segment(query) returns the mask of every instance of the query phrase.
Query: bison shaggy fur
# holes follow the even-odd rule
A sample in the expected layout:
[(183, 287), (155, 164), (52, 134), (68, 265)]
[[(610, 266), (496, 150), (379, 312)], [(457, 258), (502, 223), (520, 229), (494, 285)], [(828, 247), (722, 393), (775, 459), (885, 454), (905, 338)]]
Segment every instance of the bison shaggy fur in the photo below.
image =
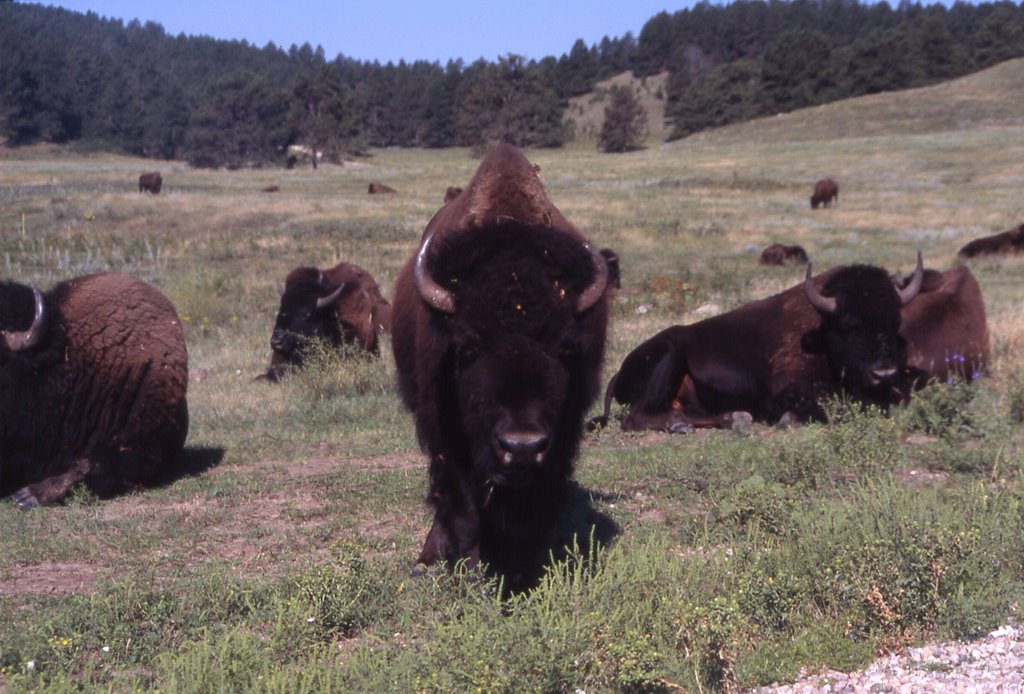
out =
[(419, 249), (401, 271), (396, 286), (392, 340), (401, 397), (414, 416), (420, 445), (429, 458), (429, 500), (435, 516), (418, 561), (426, 566), (441, 561), (485, 562), (495, 571), (522, 581), (546, 556), (554, 523), (564, 503), (586, 411), (598, 392), (608, 316), (607, 265), (602, 257), (550, 202), (534, 169), (517, 148), (500, 144), (484, 160), (464, 193), (442, 208), (428, 224)]
[(188, 427), (186, 393), (188, 377), (187, 354), (181, 323), (171, 302), (155, 288), (129, 275), (105, 273), (76, 278), (59, 284), (44, 294), (22, 284), (0, 283), (0, 433), (0, 495), (11, 495), (23, 507), (59, 502), (79, 482), (102, 498), (151, 484), (171, 471), (184, 445)]
[(310, 340), (323, 340), (336, 349), (350, 344), (367, 353), (375, 355), (379, 353), (379, 334), (391, 331), (391, 305), (382, 295), (376, 282), (366, 270), (354, 264), (342, 262), (331, 268), (322, 270), (312, 267), (300, 267), (291, 271), (279, 291), (281, 295), (279, 308), (270, 342), (273, 351), (270, 365), (263, 378), (275, 382), (290, 368), (303, 366)]

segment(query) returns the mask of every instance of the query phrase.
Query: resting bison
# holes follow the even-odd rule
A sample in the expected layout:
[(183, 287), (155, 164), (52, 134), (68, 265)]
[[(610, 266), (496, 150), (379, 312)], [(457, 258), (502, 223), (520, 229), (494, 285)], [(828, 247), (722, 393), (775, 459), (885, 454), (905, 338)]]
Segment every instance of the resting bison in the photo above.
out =
[(565, 497), (587, 408), (598, 392), (608, 313), (606, 260), (550, 201), (534, 169), (518, 149), (500, 144), (487, 155), (463, 194), (440, 209), (426, 227), (419, 248), (398, 276), (394, 304), (393, 347), (401, 396), (415, 419), (420, 446), (429, 457), (430, 500), (435, 516), (418, 561), (423, 565), (465, 559), (473, 566), (480, 560), (505, 576), (527, 578), (546, 554), (548, 538)]
[(1002, 255), (1024, 253), (1024, 223), (1018, 227), (1008, 231), (976, 239), (963, 246), (958, 252), (958, 256), (965, 258), (971, 258), (984, 255)]
[(820, 204), (827, 208), (832, 201), (838, 201), (839, 189), (838, 183), (834, 180), (830, 178), (818, 180), (815, 186), (814, 191), (810, 199), (810, 205), (812, 209), (817, 209)]
[(916, 388), (933, 381), (946, 382), (955, 377), (960, 377), (969, 381), (983, 374), (989, 360), (989, 335), (983, 299), (979, 285), (968, 268), (958, 267), (943, 273), (926, 269), (920, 293), (915, 300), (903, 307), (900, 333), (907, 342), (907, 377), (909, 384)]
[(382, 295), (375, 281), (364, 269), (350, 263), (341, 263), (325, 271), (310, 267), (299, 267), (290, 272), (280, 290), (281, 301), (270, 342), (273, 352), (270, 365), (263, 377), (276, 382), (289, 368), (302, 366), (304, 359), (304, 351), (311, 339), (325, 339), (331, 346), (355, 345), (372, 354), (379, 354), (378, 336), (382, 332), (391, 332), (391, 306)]
[(162, 178), (160, 172), (152, 172), (148, 173), (144, 173), (139, 176), (139, 194), (145, 191), (154, 194), (159, 194), (162, 187)]
[(275, 193), (280, 192), (280, 187), (277, 185), (270, 185), (261, 189), (261, 192), (268, 193)]
[(901, 401), (905, 393), (906, 346), (899, 334), (902, 308), (919, 293), (924, 273), (919, 254), (913, 279), (900, 290), (882, 268), (860, 265), (839, 267), (812, 279), (810, 265), (805, 282), (784, 292), (691, 325), (671, 327), (652, 337), (631, 352), (609, 384), (605, 404), (605, 423), (611, 398), (631, 407), (621, 426), (625, 429), (663, 429), (686, 431), (694, 427), (723, 427), (752, 418), (761, 421), (822, 419), (819, 400), (842, 390), (859, 401), (885, 406)]
[(95, 495), (106, 497), (152, 483), (172, 469), (183, 446), (188, 428), (186, 393), (188, 375), (187, 354), (181, 325), (172, 303), (156, 289), (133, 277), (119, 274), (95, 274), (60, 283), (46, 293), (21, 284), (0, 282), (0, 496), (12, 495), (23, 508), (60, 501), (77, 483), (84, 483)]
[(446, 191), (444, 198), (444, 203), (446, 204), (457, 197), (464, 189), (460, 187), (449, 186)]
[(368, 194), (394, 194), (398, 192), (396, 190), (384, 184), (373, 182), (368, 185)]
[(806, 252), (801, 246), (793, 245), (774, 244), (764, 249), (760, 258), (760, 263), (764, 265), (781, 266), (791, 261), (795, 263), (804, 264), (809, 262)]

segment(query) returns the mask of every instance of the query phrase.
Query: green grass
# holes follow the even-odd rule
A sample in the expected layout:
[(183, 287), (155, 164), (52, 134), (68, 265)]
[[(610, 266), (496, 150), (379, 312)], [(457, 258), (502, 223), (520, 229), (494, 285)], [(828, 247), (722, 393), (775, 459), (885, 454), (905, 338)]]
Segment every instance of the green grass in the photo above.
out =
[[(934, 386), (892, 417), (831, 402), (832, 423), (787, 430), (714, 431), (688, 436), (603, 430), (584, 439), (576, 476), (578, 487), (559, 529), (578, 538), (536, 590), (503, 601), (498, 585), (459, 569), (413, 580), (407, 574), (429, 527), (425, 467), (411, 419), (398, 401), (388, 342), (379, 361), (319, 354), (313, 366), (276, 385), (251, 380), (267, 367), (278, 282), (295, 266), (355, 262), (371, 272), (387, 294), (448, 185), (465, 185), (477, 165), (467, 150), (380, 150), (364, 161), (312, 170), (198, 171), (184, 165), (43, 147), (0, 151), (0, 276), (45, 286), (86, 271), (113, 270), (135, 273), (168, 293), (183, 317), (194, 379), (189, 386), (191, 426), (185, 459), (191, 473), (166, 486), (103, 502), (79, 492), (66, 504), (25, 513), (0, 504), (0, 690), (335, 691), (657, 691), (735, 689), (796, 677), (801, 669), (855, 668), (882, 652), (926, 639), (974, 637), (1018, 614), (1024, 594), (1024, 414), (1024, 326), (1019, 287), (1024, 258), (971, 261), (986, 301), (993, 344), (992, 375), (976, 383)], [(912, 92), (869, 97), (745, 124), (624, 155), (602, 155), (584, 143), (561, 151), (529, 151), (555, 204), (599, 246), (617, 250), (624, 284), (615, 300), (605, 377), (637, 343), (668, 325), (698, 321), (707, 303), (725, 310), (793, 285), (804, 269), (759, 267), (756, 256), (770, 242), (800, 243), (818, 268), (865, 261), (906, 273), (920, 249), (930, 267), (949, 268), (964, 242), (1022, 222), (1024, 61), (1013, 61), (972, 77)], [(814, 180), (826, 174), (841, 182), (839, 206), (812, 212), (807, 202)], [(161, 196), (138, 195), (136, 175), (158, 167), (165, 177)], [(373, 179), (399, 189), (398, 196), (367, 196)]]

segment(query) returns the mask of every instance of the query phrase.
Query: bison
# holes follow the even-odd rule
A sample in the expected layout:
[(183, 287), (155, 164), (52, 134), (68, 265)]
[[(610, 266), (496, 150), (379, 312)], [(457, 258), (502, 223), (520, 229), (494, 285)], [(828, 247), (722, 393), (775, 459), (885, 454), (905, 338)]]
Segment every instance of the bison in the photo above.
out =
[(368, 187), (368, 194), (394, 194), (398, 192), (395, 189), (381, 183), (371, 182)]
[(975, 239), (962, 247), (958, 252), (958, 256), (962, 258), (971, 258), (986, 255), (1003, 255), (1024, 253), (1024, 223), (1016, 228), (1000, 233)]
[(809, 261), (806, 251), (800, 246), (796, 245), (785, 245), (776, 243), (764, 249), (760, 257), (760, 263), (764, 265), (781, 266), (789, 262), (801, 264), (807, 264)]
[(827, 208), (832, 201), (838, 202), (839, 188), (838, 184), (834, 179), (826, 178), (816, 182), (813, 194), (810, 198), (810, 205), (812, 209), (816, 209), (821, 205)]
[(461, 187), (449, 186), (446, 191), (444, 198), (444, 203), (446, 204), (457, 197), (464, 190)]
[(138, 180), (139, 188), (139, 193), (146, 192), (153, 194), (159, 194), (162, 187), (162, 175), (158, 172), (141, 173)]
[(914, 388), (919, 388), (932, 381), (947, 382), (954, 378), (961, 378), (970, 381), (983, 374), (989, 360), (989, 335), (984, 304), (980, 288), (972, 273), (965, 267), (958, 267), (943, 273), (929, 269), (925, 271), (920, 293), (914, 301), (903, 307), (900, 333), (907, 344), (907, 382)]
[(609, 248), (603, 248), (599, 251), (604, 258), (606, 262), (608, 270), (608, 283), (611, 288), (616, 289), (621, 289), (621, 276), (619, 262), (619, 258), (616, 252)]
[(299, 267), (289, 273), (283, 286), (279, 287), (280, 305), (270, 342), (273, 351), (269, 368), (261, 378), (276, 382), (288, 369), (301, 366), (310, 340), (323, 339), (333, 346), (354, 345), (373, 355), (379, 354), (379, 333), (391, 331), (391, 305), (382, 295), (375, 281), (367, 271), (353, 264), (343, 262), (325, 271), (312, 267)]
[(104, 272), (59, 283), (48, 292), (13, 282), (0, 283), (0, 496), (12, 495), (22, 508), (59, 502), (80, 482), (99, 497), (108, 497), (155, 482), (172, 470), (184, 445), (188, 428), (186, 393), (188, 377), (187, 353), (181, 324), (172, 303), (157, 289), (131, 276)]
[(429, 457), (429, 496), (435, 516), (418, 559), (420, 566), (465, 559), (470, 566), (482, 562), (511, 581), (527, 581), (544, 557), (571, 477), (585, 412), (599, 391), (608, 316), (608, 269), (605, 259), (551, 202), (533, 167), (517, 148), (500, 144), (485, 157), (464, 193), (440, 209), (426, 226), (418, 249), (400, 272), (395, 289), (392, 343), (401, 398), (414, 417), (420, 446)]
[(752, 420), (771, 422), (824, 418), (819, 400), (841, 391), (862, 402), (886, 406), (901, 401), (906, 391), (906, 345), (899, 333), (902, 310), (920, 291), (924, 275), (920, 254), (911, 282), (899, 290), (884, 269), (863, 265), (844, 266), (812, 278), (810, 264), (804, 282), (781, 293), (686, 327), (674, 325), (633, 349), (607, 387), (604, 415), (593, 422), (605, 423), (612, 398), (631, 407), (622, 424), (623, 429), (664, 429), (687, 432), (694, 427), (725, 427)]

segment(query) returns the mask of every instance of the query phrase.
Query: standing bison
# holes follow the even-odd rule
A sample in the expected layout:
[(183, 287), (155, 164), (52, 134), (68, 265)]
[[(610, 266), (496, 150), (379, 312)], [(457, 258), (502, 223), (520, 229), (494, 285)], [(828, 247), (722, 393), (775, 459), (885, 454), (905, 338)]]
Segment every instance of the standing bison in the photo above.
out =
[(812, 278), (809, 265), (805, 282), (784, 292), (694, 324), (668, 328), (640, 345), (627, 356), (606, 390), (605, 423), (612, 398), (631, 407), (621, 426), (625, 429), (666, 429), (685, 432), (695, 427), (724, 427), (752, 419), (769, 422), (823, 418), (819, 400), (841, 391), (860, 401), (885, 406), (901, 401), (906, 393), (906, 344), (899, 333), (902, 308), (918, 295), (925, 275), (919, 254), (917, 268), (907, 286), (897, 289), (885, 269), (864, 265), (844, 266)]
[(188, 426), (186, 395), (188, 375), (187, 354), (181, 325), (172, 303), (156, 289), (135, 278), (119, 274), (95, 274), (60, 283), (45, 294), (32, 287), (14, 283), (0, 283), (0, 496), (12, 495), (23, 508), (60, 501), (80, 482), (98, 496), (107, 497), (154, 482), (173, 468), (185, 442)]
[(303, 365), (305, 349), (312, 339), (326, 340), (331, 346), (354, 345), (371, 354), (379, 354), (378, 336), (382, 332), (391, 332), (391, 307), (368, 272), (354, 264), (340, 263), (327, 271), (311, 267), (299, 267), (290, 272), (279, 291), (281, 295), (280, 305), (270, 342), (273, 352), (269, 368), (262, 378), (276, 382), (288, 369)]
[(776, 243), (765, 248), (760, 257), (760, 263), (764, 265), (782, 266), (789, 262), (800, 264), (807, 264), (809, 261), (806, 251), (800, 245), (785, 245)]
[(160, 172), (151, 172), (141, 174), (138, 181), (139, 187), (139, 193), (146, 192), (153, 194), (159, 194), (162, 187), (162, 178)]
[(565, 498), (586, 411), (598, 392), (608, 313), (606, 260), (550, 201), (533, 167), (516, 147), (499, 145), (485, 158), (464, 193), (440, 209), (426, 227), (419, 247), (401, 272), (396, 285), (392, 341), (401, 396), (414, 416), (420, 445), (429, 458), (429, 500), (435, 516), (418, 560), (423, 565), (466, 559), (471, 566), (482, 560), (500, 574), (525, 580), (546, 554), (549, 535)]
[(830, 203), (834, 201), (838, 202), (839, 188), (838, 184), (834, 179), (826, 178), (816, 182), (813, 194), (810, 198), (810, 205), (812, 209), (816, 209), (820, 206), (828, 207)]
[(962, 258), (970, 258), (988, 255), (1004, 255), (1024, 253), (1024, 223), (1016, 228), (1000, 233), (975, 239), (962, 247), (958, 252), (958, 256)]

